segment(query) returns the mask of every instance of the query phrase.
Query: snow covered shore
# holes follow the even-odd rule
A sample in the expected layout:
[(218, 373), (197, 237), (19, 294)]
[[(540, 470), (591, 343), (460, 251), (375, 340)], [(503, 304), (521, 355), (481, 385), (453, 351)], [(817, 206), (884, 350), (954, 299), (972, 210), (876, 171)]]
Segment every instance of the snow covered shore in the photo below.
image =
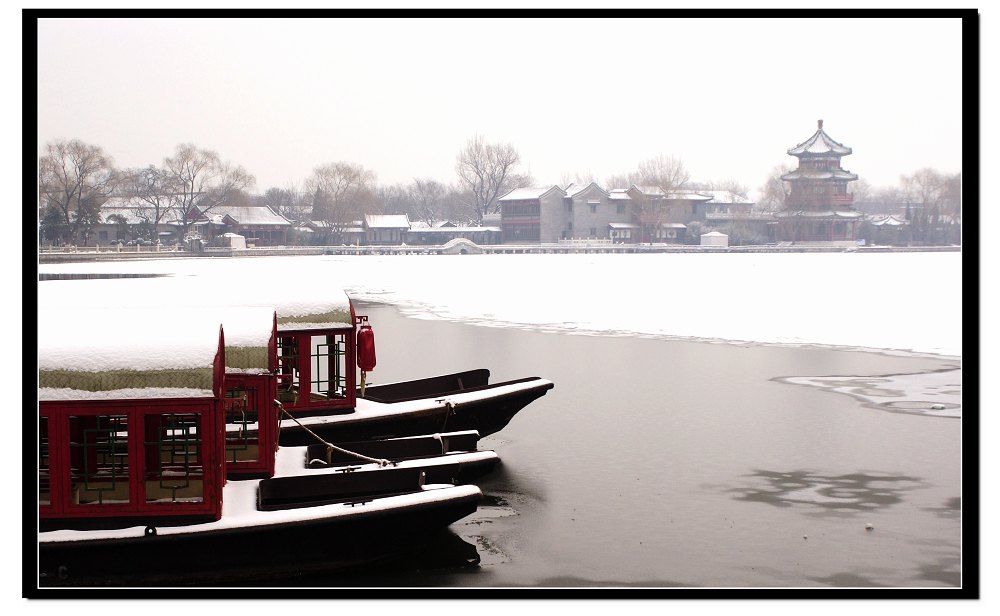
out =
[(962, 253), (899, 253), (743, 254), (367, 256), (266, 257), (239, 259), (171, 259), (126, 262), (40, 265), (40, 273), (127, 273), (170, 274), (165, 278), (58, 280), (39, 283), (39, 322), (65, 318), (65, 305), (159, 310), (277, 304), (288, 301), (319, 302), (346, 290), (354, 300), (390, 303), (411, 317), (462, 321), (482, 325), (584, 334), (645, 336), (750, 343), (835, 346), (955, 356), (962, 356)]

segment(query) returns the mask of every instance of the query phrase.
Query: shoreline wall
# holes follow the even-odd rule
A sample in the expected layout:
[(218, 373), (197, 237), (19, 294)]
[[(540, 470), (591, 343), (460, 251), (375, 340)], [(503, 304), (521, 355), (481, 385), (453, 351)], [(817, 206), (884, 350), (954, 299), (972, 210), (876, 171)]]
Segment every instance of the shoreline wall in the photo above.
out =
[[(812, 253), (835, 252), (878, 253), (897, 252), (961, 252), (962, 246), (925, 246), (917, 247), (818, 245), (764, 246), (730, 246), (632, 245), (539, 244), (535, 245), (494, 245), (478, 246), (480, 254), (594, 254), (703, 253)], [(199, 253), (180, 251), (158, 252), (104, 252), (88, 249), (65, 252), (41, 252), (38, 256), (38, 264), (176, 258), (221, 258), (267, 256), (364, 255), (381, 255), (450, 254), (441, 246), (405, 246), (326, 246), (304, 247), (270, 247), (239, 249), (207, 249)]]

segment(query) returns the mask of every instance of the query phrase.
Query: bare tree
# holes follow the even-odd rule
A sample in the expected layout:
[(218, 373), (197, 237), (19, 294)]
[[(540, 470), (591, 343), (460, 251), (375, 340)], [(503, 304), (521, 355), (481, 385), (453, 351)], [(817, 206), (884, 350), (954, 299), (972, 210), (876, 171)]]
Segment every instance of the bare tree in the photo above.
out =
[(159, 243), (157, 232), (160, 224), (165, 221), (168, 213), (172, 211), (171, 178), (163, 169), (151, 165), (143, 168), (131, 169), (124, 172), (121, 185), (121, 195), (136, 205), (132, 211), (146, 225), (150, 226), (154, 235), (152, 239)]
[(897, 185), (888, 187), (872, 188), (868, 196), (864, 211), (870, 214), (902, 214), (901, 205), (907, 200), (902, 191)]
[(734, 179), (709, 182), (705, 188), (709, 190), (717, 190), (726, 191), (734, 195), (747, 199), (749, 196), (749, 188), (744, 184)]
[(519, 153), (508, 143), (492, 144), (487, 143), (480, 134), (469, 139), (457, 156), (456, 163), (456, 171), (461, 185), (469, 194), (472, 200), (470, 205), (478, 222), (486, 215), (498, 211), (497, 199), (506, 192), (517, 187), (518, 178), (513, 175), (514, 168), (520, 161)]
[(390, 185), (379, 185), (376, 189), (376, 198), (377, 208), (380, 213), (391, 214), (411, 213), (412, 203), (407, 187), (398, 183)]
[[(660, 231), (663, 224), (671, 219), (670, 211), (675, 201), (672, 197), (672, 193), (684, 188), (689, 180), (689, 176), (682, 162), (678, 158), (661, 155), (641, 162), (635, 175), (638, 181), (634, 182), (640, 187), (640, 194), (633, 197), (632, 208), (641, 226), (640, 235), (641, 241), (652, 241)], [(660, 195), (649, 189), (658, 189)]]
[(765, 181), (764, 185), (760, 189), (760, 194), (757, 205), (760, 210), (773, 212), (783, 210), (789, 190), (782, 176), (792, 171), (792, 167), (788, 165), (779, 165), (774, 168)]
[(611, 175), (606, 178), (604, 182), (604, 186), (607, 190), (622, 189), (626, 189), (640, 182), (641, 180), (637, 172), (632, 172), (628, 173), (624, 173)]
[(309, 219), (309, 205), (294, 185), (289, 185), (284, 188), (272, 187), (267, 189), (261, 197), (261, 202), (291, 221), (300, 222)]
[(476, 214), (470, 204), (474, 201), (469, 192), (464, 189), (460, 184), (448, 185), (440, 203), (440, 209), (437, 214), (440, 219), (447, 220), (465, 225), (470, 225), (476, 218)]
[(689, 181), (689, 175), (681, 160), (671, 156), (660, 155), (640, 162), (636, 170), (625, 173), (616, 174), (606, 177), (605, 186), (608, 190), (617, 189), (627, 189), (634, 185), (659, 188), (665, 194), (678, 190), (687, 186)]
[(115, 188), (119, 176), (112, 158), (98, 146), (88, 144), (78, 140), (57, 140), (46, 144), (44, 155), (39, 159), (39, 198), (40, 220), (51, 227), (46, 231), (47, 235), (57, 237), (63, 242), (80, 237), (82, 230), (86, 244), (90, 227), (98, 221), (100, 208)]
[(941, 213), (952, 217), (952, 222), (961, 223), (962, 211), (961, 203), (962, 199), (962, 173), (957, 173), (946, 178), (942, 193)]
[(408, 185), (407, 190), (411, 202), (412, 213), (417, 220), (421, 220), (429, 224), (442, 218), (441, 213), (441, 204), (447, 193), (447, 187), (433, 179), (427, 178), (425, 179), (415, 179)]
[(306, 183), (307, 191), (312, 195), (313, 203), (312, 219), (328, 222), (334, 230), (341, 231), (360, 218), (376, 204), (375, 186), (376, 178), (375, 173), (357, 164), (345, 162), (336, 162), (317, 167)]
[(907, 201), (917, 205), (927, 213), (932, 209), (939, 209), (943, 200), (946, 184), (946, 177), (942, 173), (930, 168), (923, 168), (910, 175), (901, 176), (902, 188)]
[(688, 173), (681, 160), (671, 156), (661, 155), (641, 162), (638, 168), (638, 176), (643, 186), (654, 186), (660, 189), (663, 193), (668, 194), (685, 187), (690, 178)]
[(585, 186), (596, 181), (596, 177), (592, 173), (588, 172), (583, 174), (577, 173), (571, 173), (565, 172), (560, 175), (561, 187), (566, 187), (572, 184), (579, 186)]
[[(960, 240), (961, 208), (961, 174), (948, 175), (931, 168), (923, 168), (910, 175), (902, 176), (901, 180), (903, 193), (907, 202), (907, 217), (910, 221), (910, 231), (912, 239), (920, 242), (935, 243), (953, 243)], [(947, 234), (955, 236), (947, 240)]]
[(228, 162), (223, 162), (216, 152), (198, 148), (192, 144), (182, 144), (177, 146), (174, 156), (164, 159), (164, 168), (167, 178), (167, 187), (170, 195), (171, 205), (178, 213), (184, 235), (188, 233), (188, 228), (196, 219), (198, 214), (206, 214), (213, 208), (226, 202), (238, 191), (243, 191), (253, 187), (256, 179), (242, 167)]

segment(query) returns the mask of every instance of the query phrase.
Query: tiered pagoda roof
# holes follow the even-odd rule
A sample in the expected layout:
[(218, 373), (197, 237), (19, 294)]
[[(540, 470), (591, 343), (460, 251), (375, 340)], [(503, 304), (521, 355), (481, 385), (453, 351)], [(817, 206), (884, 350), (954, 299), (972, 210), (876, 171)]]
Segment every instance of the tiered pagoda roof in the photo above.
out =
[(785, 181), (802, 179), (811, 180), (824, 180), (828, 179), (839, 180), (853, 181), (858, 179), (858, 175), (840, 168), (831, 170), (800, 167), (783, 175), (780, 178)]
[(823, 121), (821, 118), (818, 122), (818, 129), (810, 138), (794, 147), (787, 150), (788, 154), (793, 156), (800, 157), (846, 156), (852, 154), (852, 149), (834, 140), (827, 135), (823, 129)]

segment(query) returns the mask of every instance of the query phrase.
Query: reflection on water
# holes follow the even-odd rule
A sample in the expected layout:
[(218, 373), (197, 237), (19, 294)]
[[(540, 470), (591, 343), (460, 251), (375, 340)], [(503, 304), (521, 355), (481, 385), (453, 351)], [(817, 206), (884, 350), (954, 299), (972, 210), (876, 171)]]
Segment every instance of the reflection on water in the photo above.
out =
[(924, 510), (932, 513), (939, 517), (948, 519), (961, 520), (961, 497), (955, 497), (947, 500), (942, 506), (926, 508)]
[[(495, 449), (504, 462), (478, 483), (486, 496), (479, 511), (452, 525), (450, 530), (479, 550), (480, 564), (476, 569), (422, 576), (421, 585), (477, 587), (624, 587), (860, 585), (925, 586), (933, 584), (917, 576), (917, 565), (960, 552), (959, 522), (924, 511), (959, 493), (959, 422), (930, 420), (911, 414), (869, 412), (850, 396), (832, 396), (814, 387), (791, 387), (775, 378), (781, 375), (853, 375), (882, 380), (884, 375), (929, 373), (954, 368), (954, 361), (823, 350), (732, 346), (632, 338), (558, 335), (403, 318), (391, 307), (365, 305), (361, 308), (376, 326), (385, 363), (380, 363), (376, 377), (386, 382), (477, 367), (490, 368), (492, 381), (538, 375), (554, 381), (554, 389), (519, 413), (503, 431), (480, 440), (481, 448)], [(948, 544), (930, 547), (919, 542), (932, 537)], [(909, 388), (891, 383), (886, 388), (905, 393)]]
[[(824, 350), (715, 345), (645, 339), (556, 335), (403, 318), (392, 307), (365, 305), (357, 309), (369, 315), (379, 338), (380, 363), (373, 378), (383, 383), (480, 367), (490, 368), (492, 382), (538, 374), (555, 382), (557, 387), (519, 413), (500, 433), (482, 438), (479, 448), (496, 450), (503, 463), (477, 482), (485, 497), (477, 510), (406, 558), (346, 576), (336, 572), (291, 577), (283, 586), (456, 588), (553, 587), (659, 587), (934, 586), (954, 577), (954, 567), (940, 559), (960, 556), (962, 530), (952, 497), (961, 494), (960, 434), (963, 422), (934, 420), (908, 413), (876, 413), (861, 407), (865, 395), (875, 404), (906, 401), (912, 386), (887, 374), (928, 375), (938, 401), (959, 391), (953, 361)], [(807, 387), (789, 387), (778, 375), (808, 375), (861, 375), (823, 378)], [(822, 388), (853, 388), (855, 397), (828, 395)], [(936, 370), (944, 382), (934, 384)]]
[(815, 577), (810, 579), (823, 585), (842, 588), (849, 587), (863, 588), (868, 587), (886, 587), (889, 585), (878, 583), (874, 579), (853, 573), (845, 572), (823, 577)]
[(402, 554), (361, 567), (356, 566), (346, 570), (342, 567), (332, 569), (323, 567), (323, 563), (312, 563), (310, 569), (294, 571), (274, 571), (270, 575), (227, 582), (227, 586), (318, 587), (418, 587), (428, 585), (427, 576), (474, 573), (479, 569), (480, 555), (476, 545), (467, 541), (449, 530), (431, 535), (418, 545)]
[(478, 547), (481, 566), (494, 566), (500, 564), (511, 562), (510, 556), (504, 552), (500, 544), (490, 538), (479, 535), (473, 535), (469, 537), (475, 540)]
[(147, 576), (124, 575), (99, 577), (42, 575), (38, 583), (43, 587), (158, 587), (187, 586), (253, 588), (258, 587), (336, 587), (415, 586), (427, 585), (426, 576), (467, 572), (476, 573), (481, 559), (477, 547), (447, 530), (421, 538), (414, 538), (405, 545), (387, 546), (370, 545), (364, 554), (346, 560), (336, 553), (330, 553), (328, 561), (321, 557), (303, 558), (291, 566), (256, 562), (204, 572), (191, 573), (181, 570), (165, 572)]
[(832, 476), (818, 474), (803, 470), (786, 472), (758, 470), (748, 476), (767, 482), (767, 487), (750, 487), (731, 490), (740, 494), (736, 500), (764, 503), (780, 507), (790, 507), (799, 505), (841, 512), (855, 512), (868, 511), (892, 506), (901, 502), (903, 493), (923, 486), (923, 482), (918, 478), (912, 476), (857, 473)]
[(950, 586), (961, 586), (961, 559), (956, 557), (942, 557), (931, 563), (922, 564), (918, 566), (919, 574), (919, 578), (933, 582), (938, 582)]

